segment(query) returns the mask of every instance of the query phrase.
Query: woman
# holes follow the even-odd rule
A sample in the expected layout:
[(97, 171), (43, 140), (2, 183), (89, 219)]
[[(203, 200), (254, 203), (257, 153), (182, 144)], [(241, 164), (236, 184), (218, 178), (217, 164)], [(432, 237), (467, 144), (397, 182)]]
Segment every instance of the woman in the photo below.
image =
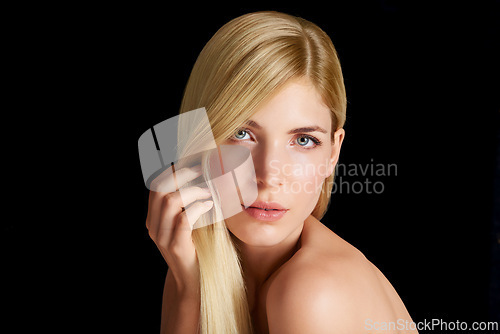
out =
[[(258, 190), (257, 201), (241, 212), (222, 221), (214, 222), (212, 189), (185, 187), (182, 196), (179, 191), (165, 192), (151, 191), (146, 226), (169, 267), (165, 283), (161, 326), (163, 333), (330, 333), (357, 333), (384, 330), (388, 333), (409, 331), (399, 325), (412, 321), (401, 300), (387, 279), (355, 248), (339, 237), (320, 222), (328, 207), (333, 184), (334, 172), (344, 137), (343, 125), (346, 117), (346, 98), (340, 63), (330, 38), (317, 26), (303, 19), (276, 12), (259, 12), (241, 16), (224, 25), (205, 46), (195, 64), (187, 85), (180, 112), (184, 113), (205, 106), (216, 145), (241, 145), (249, 149), (253, 159)], [(196, 167), (177, 170), (161, 182), (175, 182), (177, 190), (201, 176), (208, 177), (207, 164)], [(192, 221), (207, 220), (203, 227), (192, 230)], [(182, 149), (189, 153), (189, 144)]]

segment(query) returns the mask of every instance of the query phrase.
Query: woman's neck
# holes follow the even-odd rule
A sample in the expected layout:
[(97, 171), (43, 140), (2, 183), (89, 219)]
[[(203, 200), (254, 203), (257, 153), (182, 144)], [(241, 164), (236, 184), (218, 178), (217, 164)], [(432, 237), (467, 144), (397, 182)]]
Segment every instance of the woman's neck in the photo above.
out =
[(245, 280), (249, 294), (258, 293), (258, 291), (271, 275), (275, 272), (295, 254), (301, 245), (301, 237), (303, 225), (301, 226), (278, 244), (271, 246), (255, 246), (246, 244), (234, 237), (240, 252), (241, 262)]

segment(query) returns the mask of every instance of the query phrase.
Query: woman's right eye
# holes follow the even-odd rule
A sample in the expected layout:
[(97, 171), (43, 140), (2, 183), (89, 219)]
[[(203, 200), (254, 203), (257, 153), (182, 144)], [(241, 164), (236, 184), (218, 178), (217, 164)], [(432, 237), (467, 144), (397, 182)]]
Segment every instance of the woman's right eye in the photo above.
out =
[[(249, 132), (244, 129), (239, 129), (234, 133), (234, 137), (238, 140), (241, 140), (250, 139)], [(245, 137), (248, 136), (248, 138)]]

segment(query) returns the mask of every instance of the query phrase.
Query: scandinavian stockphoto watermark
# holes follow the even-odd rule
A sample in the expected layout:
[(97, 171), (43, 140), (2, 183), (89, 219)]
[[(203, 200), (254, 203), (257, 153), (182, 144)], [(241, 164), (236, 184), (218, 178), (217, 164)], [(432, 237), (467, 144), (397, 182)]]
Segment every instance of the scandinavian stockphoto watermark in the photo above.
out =
[[(240, 213), (244, 208), (252, 205), (258, 197), (257, 175), (251, 151), (242, 145), (217, 145), (205, 108), (199, 108), (170, 118), (153, 126), (142, 134), (138, 140), (138, 151), (144, 183), (149, 190), (156, 192), (180, 192), (184, 208), (192, 204), (188, 197), (183, 196), (188, 188), (195, 186), (208, 190), (214, 199), (212, 213), (216, 214), (212, 221), (218, 222)], [(382, 194), (386, 188), (384, 183), (387, 177), (398, 176), (397, 164), (377, 163), (372, 158), (369, 163), (345, 164), (340, 163), (335, 167), (328, 161), (313, 161), (317, 155), (292, 154), (287, 156), (287, 160), (276, 159), (258, 173), (259, 178), (271, 180), (273, 192), (296, 194), (301, 193), (315, 195), (329, 187), (323, 187), (325, 182), (331, 182), (329, 176), (335, 171), (336, 181), (329, 185), (332, 193), (365, 194)], [(203, 175), (189, 182), (178, 183), (177, 174), (183, 174), (189, 169), (195, 171), (197, 167)], [(194, 228), (203, 227), (203, 222), (189, 221)]]
[(281, 191), (289, 193), (299, 193), (303, 192), (312, 194), (320, 191), (324, 183), (326, 178), (334, 171), (335, 177), (332, 186), (332, 194), (382, 194), (386, 189), (386, 182), (389, 177), (394, 177), (398, 175), (398, 167), (396, 163), (385, 163), (377, 162), (372, 158), (368, 163), (352, 163), (346, 164), (340, 163), (336, 165), (334, 169), (327, 163), (283, 163), (277, 159), (270, 162), (270, 176), (276, 192)]
[(416, 322), (403, 319), (397, 319), (397, 321), (375, 321), (372, 319), (365, 319), (365, 330), (370, 331), (370, 333), (393, 333), (393, 331), (441, 331), (439, 332), (451, 331), (455, 332), (460, 331), (493, 331), (497, 334), (499, 327), (498, 322), (485, 322), (487, 321), (467, 323), (467, 322), (458, 320), (454, 321), (446, 321), (442, 319), (423, 319), (425, 320)]
[(396, 163), (377, 162), (374, 158), (371, 158), (369, 162), (361, 163), (352, 163), (346, 164), (342, 163), (338, 163), (335, 168), (335, 181), (332, 188), (332, 194), (336, 193), (341, 194), (382, 194), (386, 189), (386, 182), (389, 177), (394, 177), (398, 176), (398, 167)]

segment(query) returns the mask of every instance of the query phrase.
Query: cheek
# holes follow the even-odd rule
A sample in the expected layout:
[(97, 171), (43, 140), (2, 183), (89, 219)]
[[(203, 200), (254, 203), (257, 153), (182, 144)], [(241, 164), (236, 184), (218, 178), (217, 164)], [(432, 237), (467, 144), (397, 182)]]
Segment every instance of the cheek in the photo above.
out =
[(323, 152), (316, 152), (313, 154), (309, 153), (295, 156), (287, 163), (282, 163), (280, 167), (281, 179), (283, 183), (279, 190), (277, 195), (283, 196), (288, 199), (288, 203), (293, 207), (292, 216), (299, 221), (306, 219), (314, 209), (320, 197), (324, 181), (330, 169), (328, 164), (329, 160), (329, 156)]
[(305, 154), (295, 155), (290, 163), (285, 163), (280, 166), (281, 177), (285, 180), (285, 184), (288, 193), (299, 195), (310, 196), (316, 195), (321, 189), (323, 182), (330, 172), (329, 156), (325, 150), (316, 150), (318, 151)]
[(284, 159), (274, 160), (267, 170), (284, 183), (280, 186), (272, 188), (270, 192), (277, 201), (281, 200), (290, 206), (291, 210), (284, 219), (282, 224), (263, 224), (248, 218), (244, 212), (226, 219), (226, 226), (240, 240), (251, 245), (270, 245), (285, 237), (289, 232), (301, 224), (310, 214), (316, 205), (320, 195), (323, 183), (329, 171), (329, 157), (328, 148), (323, 148), (314, 152), (288, 153)]

